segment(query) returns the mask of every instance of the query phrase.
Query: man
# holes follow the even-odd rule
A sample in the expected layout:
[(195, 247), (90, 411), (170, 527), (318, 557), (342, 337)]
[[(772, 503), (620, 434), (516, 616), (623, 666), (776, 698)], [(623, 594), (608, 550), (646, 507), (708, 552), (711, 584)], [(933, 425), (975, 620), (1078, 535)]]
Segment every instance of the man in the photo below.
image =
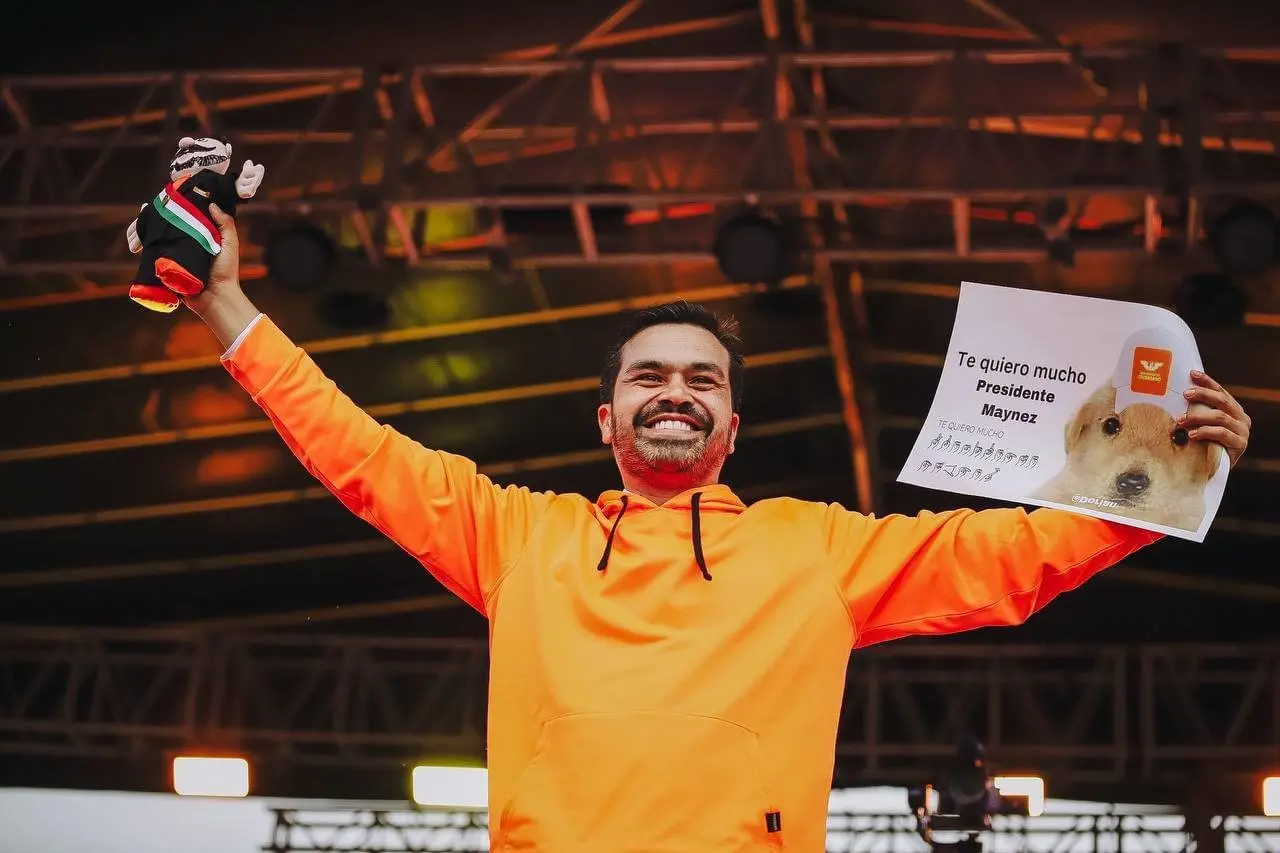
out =
[[(753, 850), (822, 851), (839, 713), (850, 650), (897, 638), (1020, 623), (1050, 600), (1160, 537), (1149, 532), (1061, 511), (1008, 509), (870, 518), (833, 505), (778, 498), (746, 507), (717, 477), (738, 431), (744, 360), (732, 328), (699, 309), (681, 304), (641, 313), (609, 357), (602, 376), (599, 421), (602, 439), (613, 447), (624, 487), (596, 499), (496, 486), (464, 458), (426, 448), (371, 419), (338, 390), (308, 357), (246, 299), (237, 282), (238, 244), (233, 221), (214, 211), (224, 242), (206, 292), (187, 301), (228, 348), (223, 364), (272, 420), (297, 458), (349, 508), (418, 559), (438, 580), (490, 620), (491, 674), (488, 745), (492, 851), (730, 853)], [(1222, 443), (1234, 464), (1248, 443), (1249, 419), (1215, 381), (1197, 376), (1188, 428), (1195, 439)]]

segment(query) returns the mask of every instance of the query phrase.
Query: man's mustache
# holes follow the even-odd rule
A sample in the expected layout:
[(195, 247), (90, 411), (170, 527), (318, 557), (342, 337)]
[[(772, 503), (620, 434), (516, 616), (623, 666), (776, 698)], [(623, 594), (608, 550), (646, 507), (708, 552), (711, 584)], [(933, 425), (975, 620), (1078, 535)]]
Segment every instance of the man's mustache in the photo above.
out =
[(647, 422), (661, 415), (671, 414), (684, 416), (693, 419), (700, 429), (708, 430), (712, 423), (712, 418), (689, 402), (685, 402), (677, 405), (664, 401), (639, 412), (634, 420), (633, 426), (638, 427), (642, 426)]

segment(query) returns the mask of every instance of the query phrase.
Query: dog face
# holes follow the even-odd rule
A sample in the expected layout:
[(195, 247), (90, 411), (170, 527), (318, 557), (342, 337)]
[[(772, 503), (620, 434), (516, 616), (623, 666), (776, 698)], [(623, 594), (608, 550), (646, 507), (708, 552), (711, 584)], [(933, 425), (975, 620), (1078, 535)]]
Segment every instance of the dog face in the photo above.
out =
[(1079, 410), (1066, 429), (1067, 468), (1079, 493), (1105, 499), (1119, 505), (1123, 514), (1143, 515), (1154, 514), (1190, 499), (1200, 500), (1205, 486), (1213, 478), (1219, 464), (1219, 447), (1211, 442), (1192, 441), (1164, 409), (1150, 404), (1132, 404), (1120, 413), (1115, 411), (1115, 389), (1108, 386), (1095, 393)]

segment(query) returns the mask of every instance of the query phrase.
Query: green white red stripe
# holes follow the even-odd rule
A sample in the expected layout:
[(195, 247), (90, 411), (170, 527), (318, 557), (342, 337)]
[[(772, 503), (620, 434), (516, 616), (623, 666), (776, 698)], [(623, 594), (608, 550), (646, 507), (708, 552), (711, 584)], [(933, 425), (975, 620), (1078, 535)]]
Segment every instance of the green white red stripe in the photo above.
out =
[(152, 200), (155, 208), (169, 223), (190, 236), (203, 246), (211, 255), (217, 255), (221, 250), (221, 237), (219, 229), (212, 221), (178, 192), (176, 186), (171, 182)]

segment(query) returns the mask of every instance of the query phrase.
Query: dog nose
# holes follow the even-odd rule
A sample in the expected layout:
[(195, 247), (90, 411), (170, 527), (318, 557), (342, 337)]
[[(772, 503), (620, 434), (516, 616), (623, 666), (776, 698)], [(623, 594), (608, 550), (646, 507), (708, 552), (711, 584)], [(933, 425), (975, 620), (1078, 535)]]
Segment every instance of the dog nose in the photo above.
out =
[(1118, 476), (1115, 483), (1117, 491), (1123, 496), (1132, 497), (1144, 492), (1150, 485), (1149, 477), (1141, 471), (1129, 471)]

